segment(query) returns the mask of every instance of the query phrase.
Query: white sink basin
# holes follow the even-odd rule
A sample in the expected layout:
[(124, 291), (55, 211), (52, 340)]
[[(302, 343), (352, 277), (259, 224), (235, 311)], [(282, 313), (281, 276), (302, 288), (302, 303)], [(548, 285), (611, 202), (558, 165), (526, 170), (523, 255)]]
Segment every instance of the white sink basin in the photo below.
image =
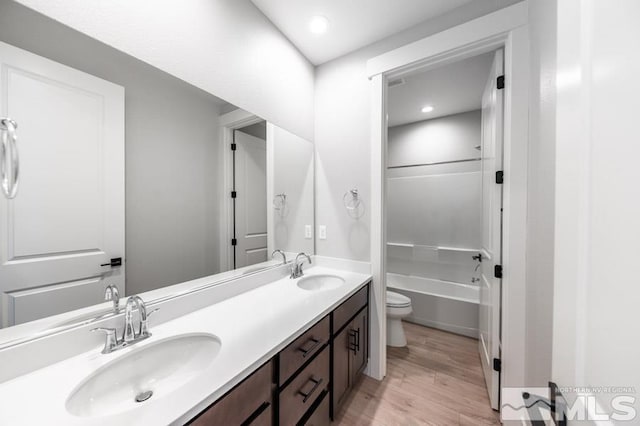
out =
[(298, 287), (305, 290), (312, 291), (327, 290), (334, 289), (344, 284), (345, 280), (339, 276), (331, 275), (312, 275), (301, 278), (297, 283)]
[(145, 401), (157, 399), (174, 391), (194, 378), (201, 372), (209, 367), (220, 350), (221, 341), (214, 335), (201, 333), (182, 335), (165, 339), (137, 349), (103, 366), (78, 385), (68, 398), (66, 404), (67, 411), (76, 416), (84, 417), (112, 415), (135, 409), (144, 405)]

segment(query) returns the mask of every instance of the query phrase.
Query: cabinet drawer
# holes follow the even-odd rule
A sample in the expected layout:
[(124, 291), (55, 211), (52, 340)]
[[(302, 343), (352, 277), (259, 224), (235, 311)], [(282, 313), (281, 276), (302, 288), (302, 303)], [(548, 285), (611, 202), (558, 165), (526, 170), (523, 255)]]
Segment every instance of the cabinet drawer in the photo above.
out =
[(272, 415), (273, 416), (272, 406), (270, 405), (259, 414), (255, 419), (248, 423), (251, 426), (271, 426), (273, 423)]
[[(273, 371), (271, 360), (242, 382), (212, 406), (191, 422), (192, 425), (200, 426), (229, 425), (240, 425), (247, 421), (255, 412), (265, 404), (269, 404), (266, 411), (270, 411), (270, 406), (272, 402), (272, 383)], [(270, 418), (267, 415), (268, 423), (258, 422), (262, 417), (263, 412), (250, 424), (271, 424)]]
[(328, 386), (330, 373), (329, 360), (330, 352), (328, 347), (324, 347), (326, 348), (317, 356), (315, 360), (299, 373), (293, 381), (281, 391), (280, 396), (279, 417), (281, 426), (295, 425), (309, 409)]
[(328, 342), (330, 331), (329, 332), (330, 324), (329, 317), (327, 316), (306, 332), (283, 350), (280, 354), (280, 368), (279, 379), (282, 386), (291, 376), (296, 371)]
[(330, 423), (330, 397), (327, 392), (323, 397), (322, 401), (309, 418), (305, 422), (301, 423), (306, 426), (328, 426)]
[(336, 309), (333, 314), (333, 331), (334, 335), (363, 307), (368, 303), (368, 283), (360, 290), (337, 308)]

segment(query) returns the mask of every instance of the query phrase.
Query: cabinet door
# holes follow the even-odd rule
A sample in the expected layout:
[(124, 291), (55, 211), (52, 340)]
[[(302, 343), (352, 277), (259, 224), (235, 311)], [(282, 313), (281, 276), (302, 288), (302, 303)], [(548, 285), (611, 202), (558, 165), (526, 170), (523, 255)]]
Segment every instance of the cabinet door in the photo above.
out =
[(333, 368), (333, 414), (337, 413), (339, 407), (347, 393), (350, 383), (350, 372), (349, 365), (352, 357), (351, 350), (352, 345), (351, 328), (348, 324), (334, 339)]
[(351, 361), (351, 369), (350, 373), (351, 379), (351, 384), (361, 374), (366, 366), (368, 355), (368, 313), (367, 309), (363, 309), (353, 320), (347, 328), (350, 329), (351, 335), (352, 346), (354, 350), (350, 351)]

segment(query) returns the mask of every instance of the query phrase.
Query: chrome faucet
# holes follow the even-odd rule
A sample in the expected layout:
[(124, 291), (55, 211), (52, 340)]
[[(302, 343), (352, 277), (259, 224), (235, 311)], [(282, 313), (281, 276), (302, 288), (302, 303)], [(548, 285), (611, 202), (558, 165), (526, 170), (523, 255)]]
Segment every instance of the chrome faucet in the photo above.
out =
[(111, 284), (106, 287), (104, 297), (104, 301), (113, 301), (113, 310), (115, 314), (119, 313), (119, 303), (120, 299), (119, 292), (117, 286)]
[(282, 266), (287, 264), (287, 260), (286, 255), (282, 250), (277, 249), (275, 250), (274, 250), (272, 254), (272, 258), (274, 258), (276, 254), (280, 254), (282, 256), (283, 260)]
[[(305, 257), (309, 264), (313, 263), (312, 262), (310, 256), (306, 254), (301, 252), (296, 257), (291, 267), (291, 273), (290, 278), (293, 279), (299, 278), (304, 275), (303, 270), (303, 265), (304, 259)], [(300, 257), (304, 257), (301, 263), (299, 260)]]
[[(139, 296), (135, 295), (129, 298), (126, 303), (124, 316), (125, 322), (122, 338), (118, 339), (116, 328), (96, 328), (91, 330), (92, 332), (99, 331), (104, 332), (106, 336), (105, 344), (102, 353), (107, 354), (136, 343), (152, 336), (148, 329), (148, 317), (159, 309), (155, 309), (148, 313), (144, 302)], [(138, 309), (140, 320), (137, 332), (133, 323), (133, 314), (135, 309)]]
[[(147, 312), (145, 303), (139, 296), (135, 295), (128, 298), (125, 308), (125, 326), (123, 336), (123, 341), (129, 343), (134, 341), (137, 339), (149, 337), (147, 322)], [(136, 333), (133, 324), (133, 311), (136, 307), (139, 313), (140, 321), (138, 332)]]

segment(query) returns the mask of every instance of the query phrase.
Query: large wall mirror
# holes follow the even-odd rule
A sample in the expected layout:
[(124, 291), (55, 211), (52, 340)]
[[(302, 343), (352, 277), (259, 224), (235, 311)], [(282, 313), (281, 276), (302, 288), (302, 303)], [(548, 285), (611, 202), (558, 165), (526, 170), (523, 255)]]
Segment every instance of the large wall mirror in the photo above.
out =
[(313, 146), (310, 142), (179, 79), (13, 2), (3, 2), (0, 8), (0, 124), (2, 151), (2, 192), (0, 206), (0, 344), (114, 312), (114, 305), (104, 299), (116, 290), (122, 298), (137, 293), (147, 300), (170, 297), (178, 289), (214, 284), (281, 264), (282, 256), (272, 259), (273, 251), (314, 253)]

